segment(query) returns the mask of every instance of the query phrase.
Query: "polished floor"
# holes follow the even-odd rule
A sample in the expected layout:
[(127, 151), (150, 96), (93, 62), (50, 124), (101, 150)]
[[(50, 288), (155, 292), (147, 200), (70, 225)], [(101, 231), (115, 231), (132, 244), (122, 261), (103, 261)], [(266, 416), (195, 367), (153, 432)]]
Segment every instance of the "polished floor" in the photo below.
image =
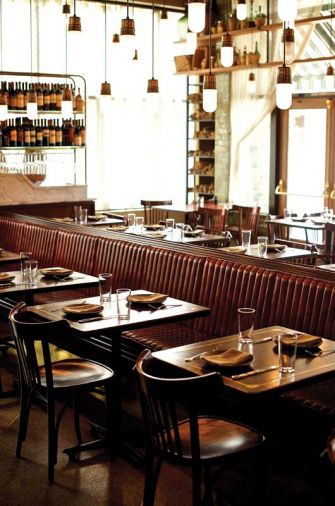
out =
[[(46, 415), (40, 407), (33, 406), (29, 423), (28, 435), (23, 447), (22, 458), (16, 459), (15, 452), (19, 413), (19, 398), (0, 399), (0, 504), (6, 506), (36, 505), (65, 506), (69, 505), (80, 506), (136, 506), (141, 504), (144, 479), (144, 468), (128, 458), (121, 458), (111, 461), (103, 449), (82, 454), (77, 462), (70, 462), (61, 449), (75, 442), (71, 411), (66, 414), (61, 427), (59, 439), (59, 458), (56, 468), (54, 485), (47, 482), (47, 438)], [(312, 479), (293, 469), (289, 462), (277, 462), (277, 453), (271, 452), (266, 463), (269, 471), (269, 483), (266, 504), (270, 506), (332, 506), (333, 500), (328, 501), (327, 492), (334, 491), (330, 482), (318, 479), (320, 468), (311, 469)], [(216, 490), (216, 503), (220, 506), (242, 506), (258, 504), (253, 494), (254, 490), (255, 470), (251, 462), (236, 466), (225, 473)], [(156, 506), (191, 506), (191, 484), (189, 471), (165, 464), (162, 469), (156, 496)], [(93, 400), (86, 404), (88, 411), (82, 418), (82, 429), (87, 440), (91, 437), (87, 416), (90, 412), (98, 415), (102, 403)], [(11, 388), (11, 377), (7, 369), (12, 369), (14, 357), (10, 354), (5, 358), (0, 358), (0, 365), (5, 389)], [(131, 393), (127, 396), (125, 421), (129, 422), (139, 412), (135, 397)], [(134, 437), (134, 442), (141, 446), (143, 438), (140, 432), (140, 437)], [(128, 423), (134, 433), (135, 426), (138, 421)], [(330, 468), (326, 462), (326, 473)]]

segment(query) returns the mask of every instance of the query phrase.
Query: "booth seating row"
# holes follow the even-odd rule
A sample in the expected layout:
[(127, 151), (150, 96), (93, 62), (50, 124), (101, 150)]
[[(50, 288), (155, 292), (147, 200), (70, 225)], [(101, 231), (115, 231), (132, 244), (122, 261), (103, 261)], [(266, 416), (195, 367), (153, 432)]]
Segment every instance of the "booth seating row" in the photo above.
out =
[[(121, 345), (124, 359), (133, 363), (140, 352), (145, 348), (156, 350), (187, 344), (192, 342), (236, 333), (236, 316), (238, 307), (256, 307), (256, 328), (278, 325), (330, 339), (335, 340), (335, 274), (307, 267), (228, 253), (205, 248), (166, 244), (162, 241), (127, 235), (117, 232), (97, 231), (91, 228), (57, 223), (35, 218), (0, 213), (0, 246), (15, 251), (29, 250), (42, 266), (60, 266), (94, 275), (100, 272), (113, 272), (113, 288), (124, 287), (165, 293), (172, 297), (209, 307), (211, 311), (209, 316), (187, 321), (124, 332)], [(330, 379), (314, 386), (305, 387), (287, 395), (300, 403), (327, 414), (335, 416), (335, 380)], [(36, 303), (64, 300), (97, 294), (97, 289), (87, 289), (43, 294), (36, 296)]]

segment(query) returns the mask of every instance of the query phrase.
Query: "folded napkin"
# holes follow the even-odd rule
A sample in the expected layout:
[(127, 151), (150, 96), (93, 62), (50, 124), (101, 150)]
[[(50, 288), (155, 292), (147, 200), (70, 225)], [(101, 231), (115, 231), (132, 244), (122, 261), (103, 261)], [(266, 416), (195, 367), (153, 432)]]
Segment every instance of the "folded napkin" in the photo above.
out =
[(212, 355), (203, 354), (200, 358), (210, 365), (218, 365), (224, 367), (230, 367), (249, 364), (253, 359), (253, 355), (233, 348), (231, 348), (220, 354)]
[(15, 278), (15, 276), (7, 273), (0, 273), (0, 283), (7, 283), (11, 281)]
[(148, 303), (152, 304), (157, 303), (161, 303), (165, 301), (167, 297), (167, 295), (158, 293), (151, 293), (147, 294), (135, 294), (131, 295), (128, 297), (128, 301), (134, 303)]
[(167, 234), (163, 232), (150, 232), (145, 234), (147, 236), (145, 237), (160, 238), (165, 238)]
[(87, 303), (83, 303), (81, 304), (73, 304), (66, 306), (62, 307), (63, 312), (64, 312), (68, 314), (80, 315), (85, 314), (95, 314), (99, 313), (103, 310), (103, 306), (94, 304)]
[(71, 275), (72, 273), (73, 275), (73, 270), (68, 269), (59, 267), (54, 267), (56, 268), (51, 268), (41, 269), (40, 272), (42, 275), (50, 277), (66, 277)]
[(55, 221), (60, 222), (71, 223), (75, 220), (69, 217), (65, 217), (63, 218), (52, 218), (54, 222)]
[(186, 237), (194, 237), (204, 234), (204, 230), (199, 229), (200, 230), (185, 231), (184, 234)]
[(164, 227), (164, 225), (156, 224), (145, 224), (144, 227), (146, 230), (162, 230)]
[(235, 246), (226, 248), (227, 250), (227, 251), (235, 253), (243, 253), (247, 251), (247, 248), (242, 246)]
[(314, 347), (319, 346), (322, 342), (322, 338), (317, 336), (314, 336), (306, 334), (300, 334), (298, 337), (297, 342), (297, 346), (300, 347)]
[(107, 216), (105, 215), (88, 215), (88, 219), (92, 221), (100, 221), (105, 219), (106, 220), (107, 220)]
[(107, 228), (107, 230), (116, 231), (124, 231), (128, 229), (128, 227), (124, 225), (118, 225), (116, 226), (111, 226)]
[(271, 243), (267, 245), (267, 247), (268, 251), (275, 250), (281, 250), (281, 251), (285, 249), (286, 247), (286, 245), (282, 244)]

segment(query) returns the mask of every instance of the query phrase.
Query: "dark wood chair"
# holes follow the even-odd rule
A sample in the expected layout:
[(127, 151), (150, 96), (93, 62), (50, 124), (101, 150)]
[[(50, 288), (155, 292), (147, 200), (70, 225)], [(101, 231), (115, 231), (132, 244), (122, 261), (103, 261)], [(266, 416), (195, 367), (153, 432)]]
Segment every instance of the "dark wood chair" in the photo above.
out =
[(226, 230), (231, 232), (232, 235), (239, 245), (242, 241), (241, 234), (242, 230), (251, 230), (251, 242), (255, 243), (257, 238), (259, 221), (260, 213), (260, 206), (254, 206), (252, 207), (236, 205), (234, 204), (228, 212)]
[(141, 200), (141, 204), (144, 209), (144, 224), (156, 224), (160, 222), (165, 220), (168, 216), (168, 211), (159, 210), (154, 208), (154, 206), (171, 205), (173, 200)]
[(223, 208), (224, 209), (215, 209), (205, 208), (199, 207), (197, 213), (197, 218), (196, 220), (198, 225), (202, 226), (207, 233), (218, 234), (222, 233), (225, 229), (227, 213), (227, 209)]
[[(218, 470), (212, 477), (211, 466), (222, 466), (242, 457), (252, 450), (260, 450), (263, 446), (264, 436), (250, 427), (215, 416), (201, 416), (200, 406), (217, 402), (219, 394), (222, 393), (223, 384), (221, 374), (214, 372), (203, 376), (186, 378), (163, 378), (156, 375), (157, 363), (148, 350), (144, 350), (137, 360), (135, 371), (144, 423), (146, 447), (146, 467), (143, 506), (154, 506), (155, 493), (162, 461), (166, 460), (179, 465), (186, 465), (192, 467), (193, 506), (203, 504), (212, 505), (212, 488), (218, 477)], [(177, 411), (180, 404), (186, 416), (180, 418)], [(204, 492), (202, 495), (202, 474), (204, 470)]]
[[(48, 425), (48, 478), (50, 482), (54, 482), (54, 467), (57, 462), (58, 433), (61, 420), (66, 408), (72, 403), (74, 416), (74, 426), (78, 445), (64, 450), (72, 459), (79, 452), (105, 446), (111, 451), (111, 402), (113, 371), (107, 367), (95, 362), (78, 358), (68, 359), (55, 362), (51, 361), (50, 343), (68, 334), (69, 326), (67, 320), (51, 321), (36, 321), (36, 317), (27, 310), (24, 302), (18, 304), (10, 311), (9, 319), (13, 334), (18, 360), (20, 391), (21, 400), (19, 430), (16, 451), (16, 456), (20, 458), (22, 445), (26, 438), (30, 408), (33, 401), (38, 401), (47, 407)], [(92, 392), (102, 385), (105, 389), (106, 409), (106, 438), (83, 443), (80, 430), (78, 406), (79, 395), (85, 392)], [(38, 343), (42, 350), (43, 365), (39, 365), (37, 351)], [(61, 399), (62, 407), (56, 416), (56, 400)]]

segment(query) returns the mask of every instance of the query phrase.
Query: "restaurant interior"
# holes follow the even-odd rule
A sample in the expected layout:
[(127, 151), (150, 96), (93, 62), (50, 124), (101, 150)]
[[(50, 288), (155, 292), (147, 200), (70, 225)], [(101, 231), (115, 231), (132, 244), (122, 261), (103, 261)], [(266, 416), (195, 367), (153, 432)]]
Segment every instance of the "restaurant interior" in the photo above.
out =
[(0, 0), (0, 467), (1, 505), (20, 506), (24, 504), (134, 506), (262, 506), (332, 506), (335, 476), (335, 0)]

